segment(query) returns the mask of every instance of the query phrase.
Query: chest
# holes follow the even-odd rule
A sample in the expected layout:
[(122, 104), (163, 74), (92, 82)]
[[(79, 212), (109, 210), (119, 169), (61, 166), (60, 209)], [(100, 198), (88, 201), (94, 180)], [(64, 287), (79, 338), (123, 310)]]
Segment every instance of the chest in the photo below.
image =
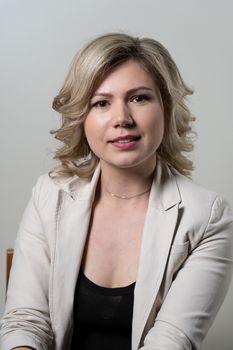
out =
[(102, 285), (113, 286), (119, 286), (126, 285), (136, 280), (141, 243), (146, 211), (142, 210), (135, 213), (131, 210), (113, 210), (110, 208), (96, 208), (92, 215), (89, 228), (89, 232), (86, 244), (83, 262), (83, 267), (87, 275)]

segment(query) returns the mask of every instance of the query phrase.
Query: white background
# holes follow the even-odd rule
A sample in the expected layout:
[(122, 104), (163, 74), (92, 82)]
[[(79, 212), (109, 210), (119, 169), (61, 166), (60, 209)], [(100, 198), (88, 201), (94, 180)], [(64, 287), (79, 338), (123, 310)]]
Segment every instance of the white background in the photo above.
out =
[[(232, 113), (233, 51), (233, 2), (229, 0), (143, 0), (39, 0), (0, 0), (0, 167), (0, 255), (1, 259), (0, 270), (0, 316), (3, 312), (5, 297), (5, 253), (7, 248), (13, 246), (19, 222), (33, 186), (39, 174), (46, 172), (53, 166), (52, 153), (56, 145), (48, 131), (59, 126), (59, 118), (51, 108), (52, 99), (57, 94), (71, 60), (78, 48), (91, 38), (109, 31), (124, 31), (137, 36), (149, 36), (161, 41), (169, 50), (179, 67), (186, 82), (196, 91), (190, 99), (190, 108), (197, 117), (196, 128), (199, 135), (193, 156), (196, 166), (193, 178), (203, 185), (216, 191), (226, 197), (233, 208), (232, 174), (233, 170), (233, 117)], [(203, 346), (203, 350), (232, 350), (233, 338), (232, 326), (233, 322), (233, 286), (232, 286), (212, 328), (209, 333)]]

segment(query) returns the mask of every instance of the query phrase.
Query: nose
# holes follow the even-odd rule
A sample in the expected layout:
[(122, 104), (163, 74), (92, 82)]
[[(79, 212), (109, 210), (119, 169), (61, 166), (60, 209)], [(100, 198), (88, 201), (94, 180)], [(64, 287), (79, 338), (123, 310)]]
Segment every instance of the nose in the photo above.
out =
[(135, 124), (134, 120), (128, 107), (126, 103), (121, 102), (116, 105), (114, 109), (114, 126), (115, 128), (119, 127), (128, 128), (132, 128)]

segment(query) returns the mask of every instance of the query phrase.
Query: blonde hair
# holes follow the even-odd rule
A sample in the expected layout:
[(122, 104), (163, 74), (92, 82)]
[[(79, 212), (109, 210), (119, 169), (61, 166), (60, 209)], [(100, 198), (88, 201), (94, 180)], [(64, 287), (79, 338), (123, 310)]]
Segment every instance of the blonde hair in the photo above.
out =
[(150, 38), (139, 39), (123, 33), (111, 33), (99, 37), (89, 43), (77, 53), (74, 58), (64, 83), (59, 93), (54, 99), (52, 107), (62, 115), (62, 124), (60, 128), (51, 132), (64, 144), (55, 153), (54, 158), (60, 160), (60, 164), (50, 172), (50, 176), (66, 176), (77, 175), (81, 177), (88, 177), (92, 175), (98, 163), (98, 158), (91, 152), (84, 133), (83, 123), (90, 107), (90, 101), (97, 87), (114, 67), (130, 59), (137, 60), (153, 79), (160, 92), (164, 106), (165, 124), (164, 136), (161, 145), (156, 152), (162, 161), (172, 166), (184, 175), (189, 175), (193, 167), (193, 163), (184, 153), (192, 151), (193, 147), (191, 122), (196, 120), (191, 114), (185, 102), (185, 96), (192, 94), (192, 90), (185, 84), (175, 63), (166, 48), (156, 41)]

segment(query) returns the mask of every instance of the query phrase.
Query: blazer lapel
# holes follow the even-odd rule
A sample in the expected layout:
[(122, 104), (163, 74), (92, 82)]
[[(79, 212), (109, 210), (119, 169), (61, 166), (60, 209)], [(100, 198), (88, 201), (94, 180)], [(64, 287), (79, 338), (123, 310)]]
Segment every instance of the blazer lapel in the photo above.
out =
[(71, 326), (73, 302), (74, 293), (81, 262), (88, 231), (92, 207), (95, 191), (99, 176), (100, 170), (98, 166), (90, 182), (76, 178), (59, 192), (60, 196), (59, 212), (57, 218), (57, 230), (53, 271), (53, 298), (54, 321), (57, 326), (57, 333), (59, 338), (59, 332), (63, 333), (65, 323)]
[(178, 216), (178, 205), (181, 201), (177, 185), (173, 176), (167, 168), (163, 170), (161, 164), (158, 162), (150, 196), (148, 209), (145, 222), (139, 263), (139, 267), (137, 280), (135, 288), (134, 299), (134, 305), (132, 331), (132, 350), (138, 349), (140, 342), (146, 323), (159, 291), (174, 234)]

